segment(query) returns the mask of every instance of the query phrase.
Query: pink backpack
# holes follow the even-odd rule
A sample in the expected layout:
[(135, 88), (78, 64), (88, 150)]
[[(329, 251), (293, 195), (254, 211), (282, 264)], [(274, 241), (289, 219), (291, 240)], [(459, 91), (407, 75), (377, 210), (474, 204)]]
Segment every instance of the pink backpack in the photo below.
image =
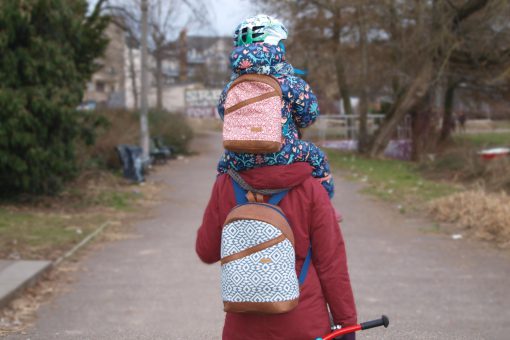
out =
[(240, 153), (254, 153), (258, 154), (278, 152), (282, 146), (282, 119), (281, 112), (283, 104), (281, 87), (273, 76), (257, 74), (248, 74), (241, 76), (234, 81), (227, 93), (225, 104), (225, 111), (223, 129), (223, 144), (225, 149)]

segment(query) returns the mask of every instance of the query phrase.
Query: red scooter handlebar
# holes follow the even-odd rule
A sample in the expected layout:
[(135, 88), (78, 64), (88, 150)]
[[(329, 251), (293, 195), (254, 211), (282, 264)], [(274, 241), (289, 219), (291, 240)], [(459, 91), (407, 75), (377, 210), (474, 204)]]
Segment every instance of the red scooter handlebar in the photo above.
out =
[(389, 320), (387, 316), (383, 315), (380, 319), (364, 322), (360, 324), (352, 326), (345, 327), (335, 331), (321, 338), (317, 338), (316, 340), (332, 340), (337, 337), (350, 333), (362, 330), (370, 329), (371, 328), (383, 326), (387, 328), (389, 324)]

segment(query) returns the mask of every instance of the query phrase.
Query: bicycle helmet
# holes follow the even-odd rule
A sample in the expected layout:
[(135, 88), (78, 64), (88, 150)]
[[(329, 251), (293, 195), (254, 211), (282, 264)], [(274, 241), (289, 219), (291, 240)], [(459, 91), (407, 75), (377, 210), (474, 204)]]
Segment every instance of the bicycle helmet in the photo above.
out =
[(280, 21), (270, 16), (262, 14), (245, 19), (242, 23), (238, 25), (234, 34), (234, 45), (237, 46), (258, 42), (262, 42), (273, 45), (278, 45), (281, 40), (287, 39), (287, 29)]

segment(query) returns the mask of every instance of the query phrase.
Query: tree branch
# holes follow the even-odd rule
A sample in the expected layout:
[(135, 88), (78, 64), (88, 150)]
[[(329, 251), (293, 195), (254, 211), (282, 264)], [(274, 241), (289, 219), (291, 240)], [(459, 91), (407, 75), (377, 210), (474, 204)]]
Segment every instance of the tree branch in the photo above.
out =
[(462, 7), (457, 10), (455, 15), (452, 20), (452, 27), (453, 31), (456, 31), (461, 22), (465, 20), (475, 13), (482, 9), (488, 4), (488, 0), (468, 0)]

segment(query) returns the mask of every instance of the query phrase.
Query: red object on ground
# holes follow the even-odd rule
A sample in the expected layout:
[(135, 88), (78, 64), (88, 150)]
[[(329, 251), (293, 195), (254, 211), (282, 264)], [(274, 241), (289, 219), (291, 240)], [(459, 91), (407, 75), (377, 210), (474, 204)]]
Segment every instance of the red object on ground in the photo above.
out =
[(510, 148), (493, 148), (491, 149), (483, 150), (478, 153), (481, 157), (482, 159), (487, 160), (491, 160), (493, 159), (505, 157), (510, 155)]
[[(306, 280), (301, 288), (299, 304), (295, 309), (285, 314), (273, 315), (260, 315), (227, 313), (223, 333), (223, 340), (241, 339), (246, 340), (275, 339), (315, 339), (317, 335), (330, 333), (330, 327), (326, 301), (330, 306), (335, 324), (339, 324), (345, 327), (357, 324), (356, 310), (348, 272), (344, 242), (335, 214), (327, 193), (317, 180), (311, 176), (312, 168), (306, 163), (296, 163), (288, 165), (264, 167), (242, 172), (242, 178), (252, 186), (259, 189), (293, 188), (283, 199), (279, 205), (285, 213), (292, 227), (295, 236), (296, 270), (299, 274), (311, 242), (312, 248), (312, 260)], [(236, 205), (232, 184), (229, 175), (220, 175), (215, 182), (210, 200), (204, 214), (202, 225), (198, 231), (196, 243), (196, 253), (205, 263), (214, 263), (220, 260), (220, 245), (222, 225), (229, 211)]]
[(335, 338), (340, 336), (362, 330), (361, 325), (355, 325), (353, 326), (349, 326), (333, 332), (322, 338), (320, 339), (325, 340), (331, 340)]
[(362, 324), (345, 327), (334, 331), (321, 338), (316, 338), (316, 340), (331, 340), (336, 338), (340, 336), (346, 335), (345, 339), (350, 336), (353, 340), (354, 333), (361, 330), (365, 330), (373, 328), (378, 327), (384, 326), (386, 329), (389, 325), (389, 318), (382, 314), (381, 318), (361, 323)]

